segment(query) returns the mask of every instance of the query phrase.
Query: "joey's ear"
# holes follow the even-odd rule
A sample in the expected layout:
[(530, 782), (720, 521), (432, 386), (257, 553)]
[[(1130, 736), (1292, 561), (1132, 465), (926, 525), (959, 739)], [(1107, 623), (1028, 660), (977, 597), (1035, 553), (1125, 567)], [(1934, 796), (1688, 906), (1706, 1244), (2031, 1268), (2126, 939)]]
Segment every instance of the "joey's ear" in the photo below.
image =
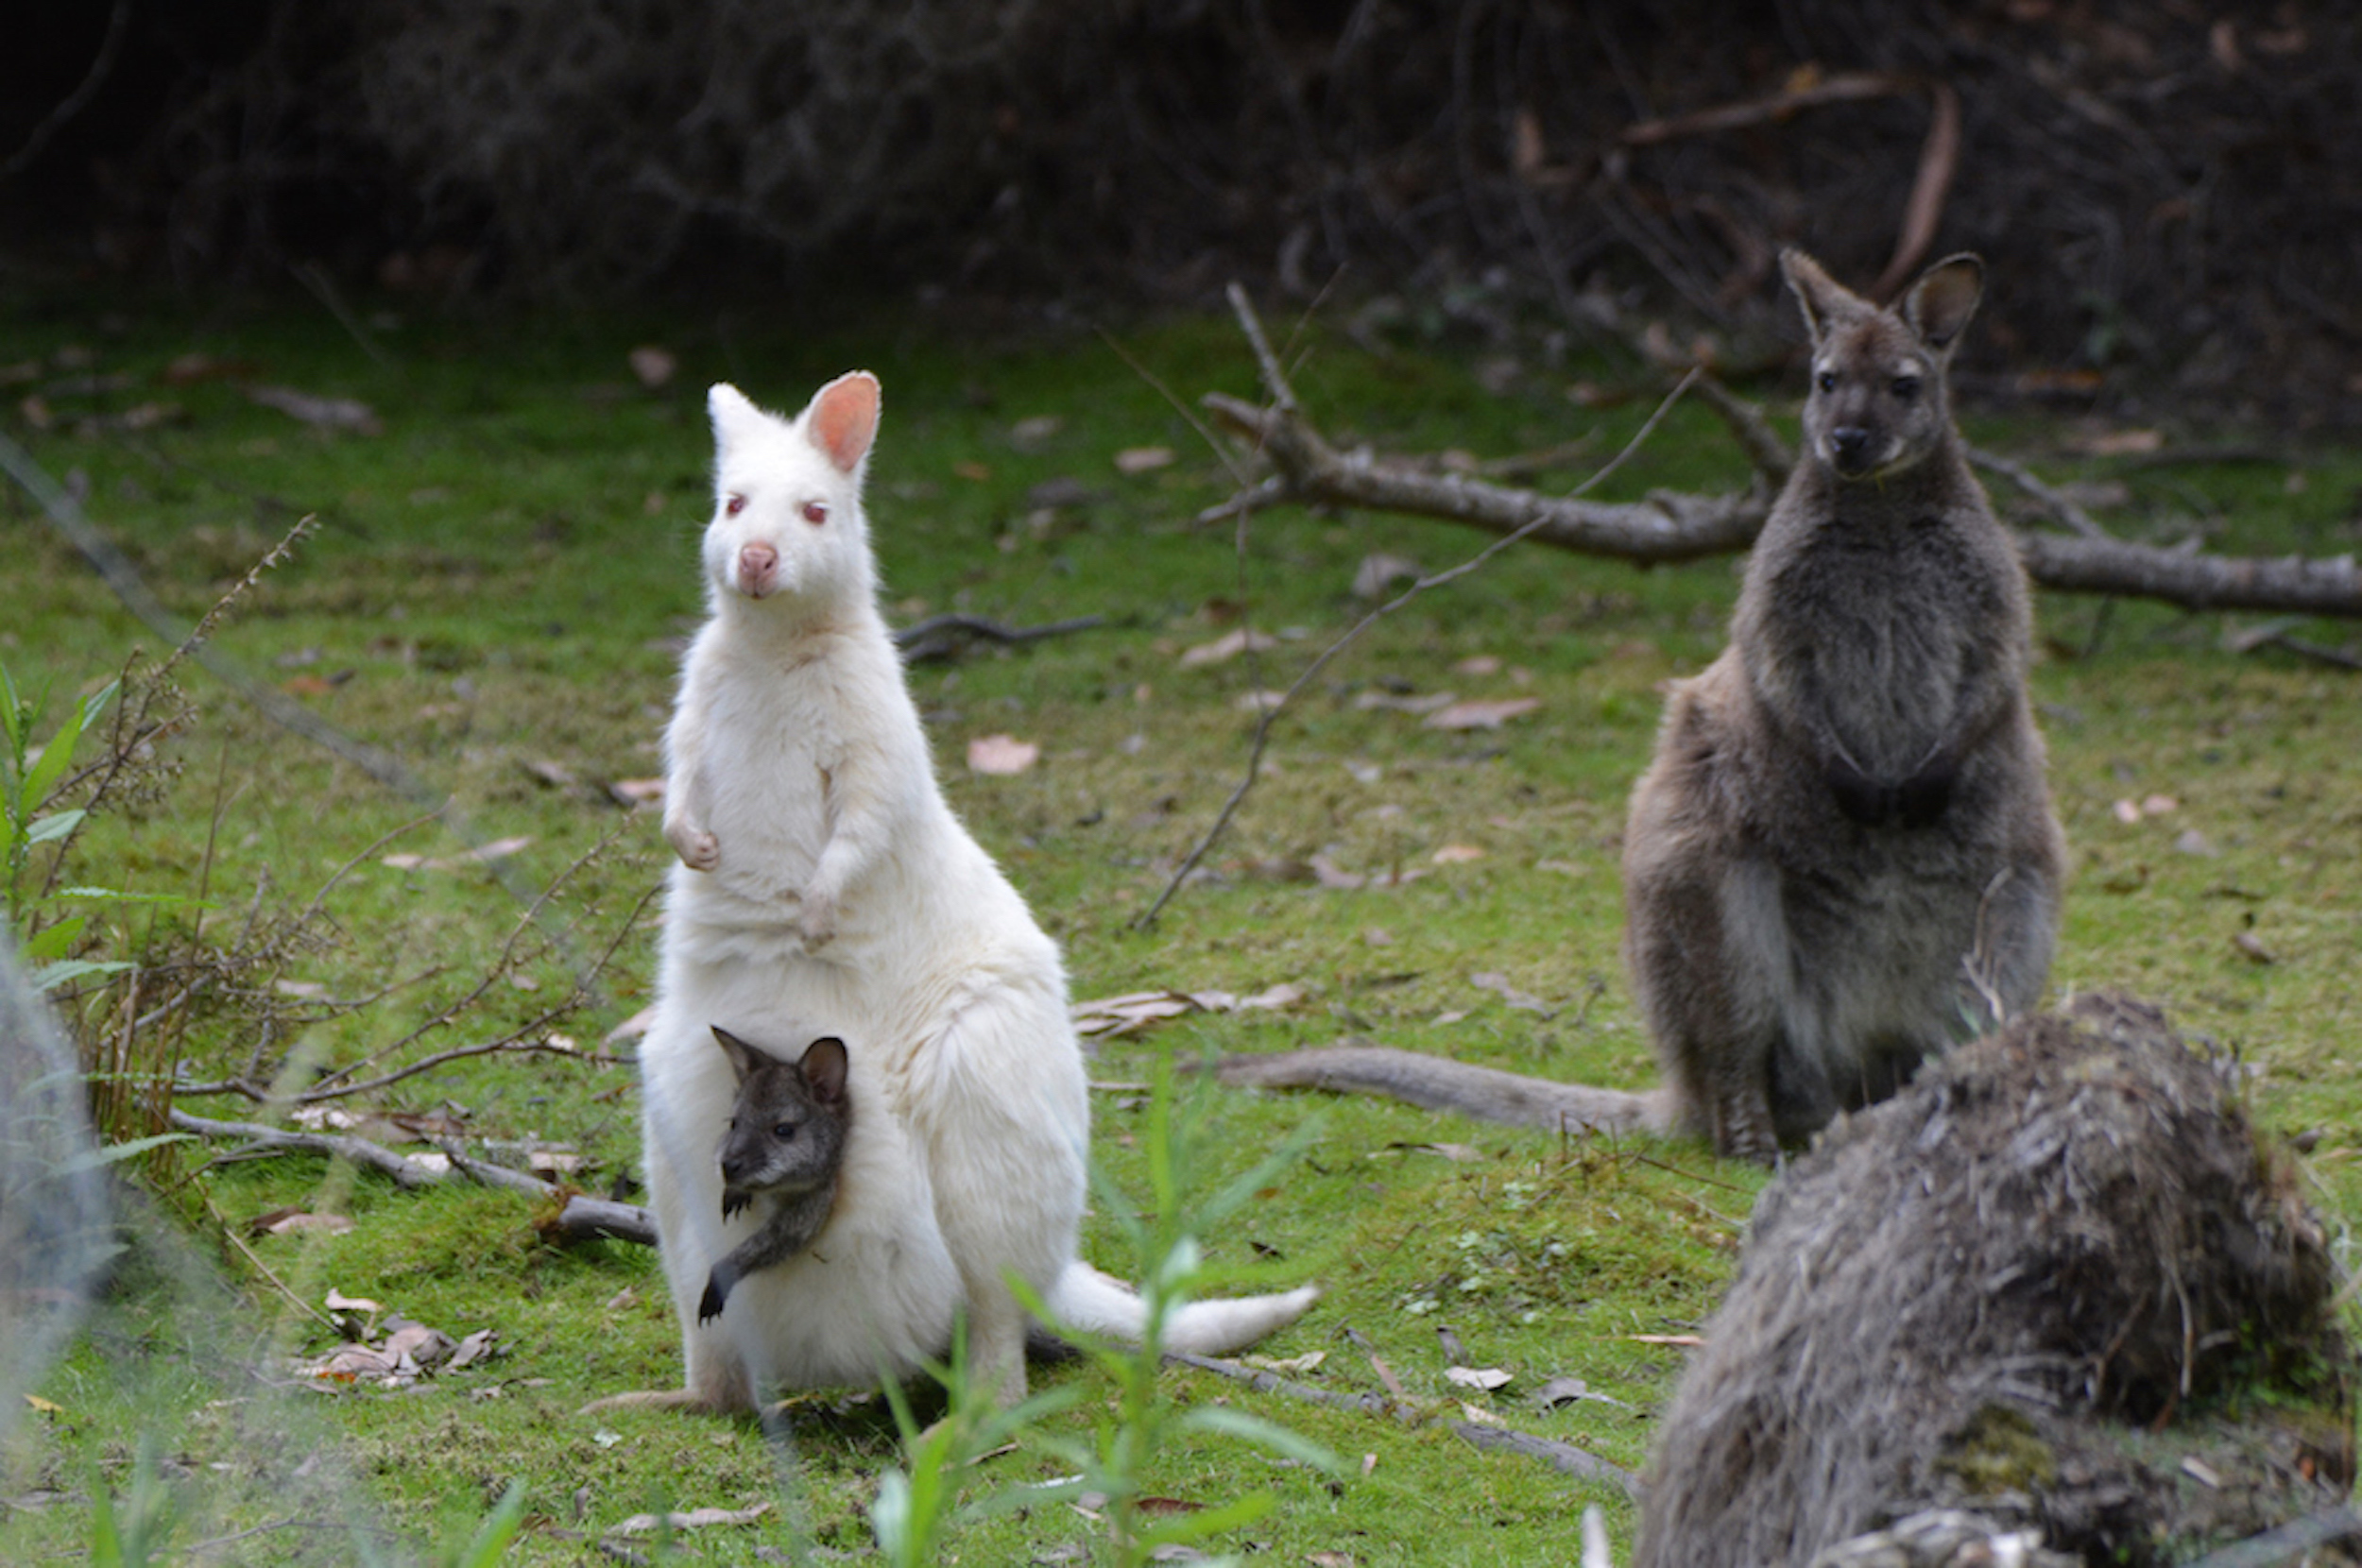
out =
[(1840, 321), (1871, 312), (1873, 306), (1835, 281), (1810, 255), (1792, 247), (1781, 252), (1780, 261), (1785, 279), (1797, 298), (1808, 331), (1817, 346), (1833, 327)]
[(841, 1039), (832, 1036), (819, 1038), (808, 1047), (800, 1062), (800, 1070), (807, 1087), (815, 1099), (823, 1103), (839, 1103), (844, 1099), (848, 1065), (847, 1048)]
[(1903, 317), (1926, 345), (1942, 355), (1947, 354), (1976, 312), (1981, 298), (1983, 263), (1972, 253), (1960, 253), (1941, 260), (1923, 272), (1907, 292), (1902, 303)]
[(727, 450), (734, 441), (753, 434), (772, 422), (772, 418), (729, 383), (714, 383), (709, 391), (709, 412), (717, 449)]
[(828, 383), (815, 394), (806, 412), (807, 431), (813, 444), (842, 473), (853, 474), (870, 450), (880, 418), (881, 396), (879, 381), (867, 371), (852, 371)]
[(711, 1031), (716, 1041), (730, 1060), (737, 1079), (742, 1082), (768, 1060), (766, 1054), (719, 1026), (712, 1026)]

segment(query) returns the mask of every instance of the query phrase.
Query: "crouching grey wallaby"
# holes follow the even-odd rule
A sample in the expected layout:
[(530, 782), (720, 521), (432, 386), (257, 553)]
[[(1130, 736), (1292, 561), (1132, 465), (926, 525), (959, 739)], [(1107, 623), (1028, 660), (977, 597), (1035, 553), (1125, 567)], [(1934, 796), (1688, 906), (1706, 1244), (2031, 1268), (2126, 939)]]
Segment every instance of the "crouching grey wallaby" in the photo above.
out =
[(1219, 1070), (1226, 1082), (1368, 1090), (1526, 1126), (1691, 1129), (1727, 1154), (1765, 1160), (1846, 1109), (1891, 1095), (1926, 1057), (2026, 1009), (2041, 995), (2055, 941), (2064, 854), (2025, 683), (2030, 657), (2030, 603), (2023, 566), (1972, 473), (1947, 405), (1946, 366), (1981, 295), (1982, 263), (1960, 254), (1928, 267), (1893, 309), (1881, 309), (1835, 283), (1813, 259), (1791, 249), (1781, 260), (1812, 337), (1812, 383), (1804, 416), (1806, 445), (1754, 546), (1724, 654), (1671, 693), (1652, 763), (1635, 789), (1625, 838), (1626, 957), (1666, 1083), (1647, 1094), (1542, 1082), (1412, 1053), (1366, 1048), (1230, 1058)]

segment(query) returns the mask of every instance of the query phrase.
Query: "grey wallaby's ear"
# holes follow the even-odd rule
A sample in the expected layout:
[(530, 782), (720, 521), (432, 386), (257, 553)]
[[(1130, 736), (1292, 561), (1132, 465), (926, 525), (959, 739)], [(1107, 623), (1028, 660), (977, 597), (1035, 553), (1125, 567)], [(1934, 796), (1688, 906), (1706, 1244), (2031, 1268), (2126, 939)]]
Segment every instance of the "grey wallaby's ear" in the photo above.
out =
[(710, 1028), (716, 1041), (730, 1060), (737, 1079), (742, 1082), (757, 1069), (770, 1060), (766, 1054), (717, 1025)]
[(1905, 320), (1926, 346), (1940, 354), (1947, 354), (1976, 312), (1982, 296), (1983, 263), (1973, 253), (1960, 253), (1942, 259), (1924, 271), (1907, 291), (1900, 309)]
[(830, 1036), (815, 1040), (806, 1049), (800, 1062), (800, 1070), (807, 1087), (814, 1099), (824, 1103), (839, 1103), (844, 1098), (848, 1066), (847, 1048), (840, 1038)]
[(1800, 305), (1808, 332), (1818, 345), (1837, 323), (1872, 312), (1872, 305), (1836, 282), (1811, 256), (1793, 247), (1781, 251), (1780, 261), (1784, 276)]

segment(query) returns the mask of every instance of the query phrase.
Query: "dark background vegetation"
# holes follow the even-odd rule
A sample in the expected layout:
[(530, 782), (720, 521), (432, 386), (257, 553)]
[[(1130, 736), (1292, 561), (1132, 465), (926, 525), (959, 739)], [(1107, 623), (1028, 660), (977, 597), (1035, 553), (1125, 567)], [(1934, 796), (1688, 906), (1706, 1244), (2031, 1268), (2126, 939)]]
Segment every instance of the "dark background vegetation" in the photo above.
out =
[[(1977, 353), (2025, 384), (2203, 403), (2304, 424), (2362, 419), (2361, 17), (2345, 4), (2209, 5), (2196, 0), (1575, 4), (1573, 0), (852, 0), (826, 6), (698, 0), (233, 0), (200, 4), (30, 8), (0, 58), (0, 247), (91, 274), (282, 283), (296, 264), (351, 282), (474, 298), (608, 299), (721, 285), (811, 295), (887, 286), (1065, 307), (1206, 300), (1231, 276), (1307, 297), (1342, 273), (1348, 298), (1397, 291), (1473, 315), (1522, 308), (1582, 324), (1606, 294), (1717, 328), (1742, 353), (1784, 332), (1772, 259), (1782, 244), (1806, 244), (1850, 280), (1876, 277), (1891, 253), (1931, 111), (1921, 83), (1947, 82), (1961, 101), (1961, 151), (1931, 253), (1974, 247), (1997, 269)], [(1858, 70), (1901, 74), (1906, 91), (1639, 146), (1622, 140), (1635, 123), (1754, 99)], [(105, 53), (108, 66), (90, 98), (27, 159), (18, 152)]]

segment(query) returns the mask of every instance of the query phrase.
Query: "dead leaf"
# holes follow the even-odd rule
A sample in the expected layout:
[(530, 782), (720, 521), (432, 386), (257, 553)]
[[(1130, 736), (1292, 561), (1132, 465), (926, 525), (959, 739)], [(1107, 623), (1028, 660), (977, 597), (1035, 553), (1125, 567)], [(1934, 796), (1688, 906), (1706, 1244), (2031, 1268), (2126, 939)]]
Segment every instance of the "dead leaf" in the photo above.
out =
[(1488, 655), (1479, 655), (1463, 659), (1451, 666), (1452, 673), (1463, 676), (1477, 677), (1489, 676), (1498, 673), (1501, 667), (1501, 660), (1496, 656)]
[(456, 1347), (454, 1341), (439, 1331), (417, 1322), (406, 1322), (389, 1332), (384, 1347), (385, 1353), (400, 1357), (406, 1356), (420, 1368), (436, 1365), (448, 1359)]
[(975, 483), (981, 483), (990, 479), (992, 470), (987, 465), (972, 461), (955, 462), (951, 467), (951, 471), (956, 477)]
[(384, 1311), (382, 1305), (374, 1300), (346, 1296), (337, 1289), (331, 1287), (324, 1298), (324, 1305), (331, 1311), (358, 1311), (369, 1314), (374, 1314)]
[[(1232, 707), (1244, 711), (1258, 712), (1278, 708), (1286, 700), (1283, 692), (1268, 690), (1257, 690), (1243, 693), (1233, 701)], [(1270, 771), (1271, 764), (1266, 763), (1266, 772)]]
[(1473, 1163), (1481, 1161), (1484, 1157), (1480, 1150), (1465, 1144), (1441, 1142), (1417, 1143), (1396, 1142), (1386, 1146), (1389, 1150), (1429, 1153), (1455, 1163)]
[(356, 400), (317, 396), (286, 386), (265, 385), (247, 388), (247, 397), (255, 403), (280, 411), (316, 429), (330, 431), (348, 431), (368, 435), (383, 434), (383, 424), (368, 404)]
[(657, 1514), (644, 1513), (632, 1516), (608, 1531), (611, 1535), (634, 1535), (653, 1533), (662, 1525), (676, 1531), (721, 1525), (741, 1526), (752, 1524), (772, 1510), (772, 1505), (766, 1502), (745, 1509), (731, 1510), (715, 1508), (702, 1508), (692, 1510), (669, 1512), (661, 1521)]
[(2219, 855), (2219, 850), (2198, 829), (2193, 827), (2181, 834), (2175, 842), (2175, 849), (2181, 853), (2198, 857), (2212, 858)]
[(329, 1235), (346, 1234), (353, 1229), (353, 1223), (349, 1218), (328, 1214), (317, 1214), (292, 1207), (282, 1207), (256, 1217), (248, 1222), (248, 1231), (254, 1236), (296, 1234), (305, 1232), (317, 1232)]
[(661, 389), (673, 380), (678, 369), (677, 356), (661, 346), (644, 345), (632, 349), (626, 356), (628, 366), (642, 386), (651, 391)]
[(1334, 891), (1348, 891), (1363, 887), (1369, 878), (1340, 868), (1326, 853), (1315, 853), (1307, 861), (1320, 886)]
[(1012, 775), (1025, 772), (1033, 766), (1041, 755), (1039, 745), (1002, 734), (994, 734), (973, 739), (968, 742), (967, 761), (970, 771), (990, 775)]
[(1206, 1505), (1182, 1499), (1159, 1496), (1141, 1496), (1134, 1506), (1143, 1513), (1160, 1516), (1169, 1516), (1201, 1511)]
[(1248, 1365), (1285, 1375), (1301, 1375), (1317, 1370), (1325, 1362), (1326, 1351), (1315, 1350), (1293, 1357), (1273, 1357), (1249, 1354), (1242, 1358)]
[(1439, 864), (1465, 863), (1485, 858), (1487, 852), (1481, 847), (1463, 844), (1448, 844), (1436, 849), (1430, 858), (1433, 862)]
[(64, 1413), (64, 1406), (30, 1392), (25, 1392), (23, 1397), (27, 1406), (38, 1413), (48, 1415), (60, 1415)]
[(655, 1018), (656, 1009), (653, 1005), (643, 1008), (617, 1025), (605, 1035), (603, 1043), (611, 1045), (642, 1037), (649, 1031)]
[(1464, 1419), (1475, 1424), (1489, 1426), (1505, 1426), (1506, 1423), (1498, 1415), (1463, 1401), (1459, 1405)]
[(1536, 1404), (1549, 1407), (1578, 1402), (1597, 1402), (1627, 1409), (1635, 1408), (1630, 1403), (1592, 1391), (1583, 1378), (1562, 1375), (1549, 1378), (1532, 1397)]
[[(1305, 1561), (1312, 1568), (1356, 1568), (1357, 1559), (1345, 1553), (1323, 1550), (1316, 1550), (1307, 1554)], [(1365, 1475), (1375, 1467), (1375, 1454), (1365, 1456), (1366, 1465), (1363, 1472)]]
[(1476, 1369), (1459, 1366), (1446, 1368), (1446, 1379), (1456, 1386), (1490, 1392), (1504, 1387), (1513, 1380), (1513, 1374), (1501, 1368)]
[(1510, 1007), (1534, 1013), (1546, 1018), (1554, 1016), (1557, 1009), (1542, 999), (1515, 988), (1506, 976), (1498, 973), (1486, 972), (1470, 975), (1470, 983), (1476, 987), (1498, 995)]
[(2129, 798), (2114, 801), (2111, 812), (2118, 822), (2128, 825), (2137, 824), (2141, 819), (2141, 810), (2139, 804)]
[(1481, 728), (1498, 728), (1510, 720), (1538, 709), (1542, 700), (1533, 696), (1485, 701), (1476, 700), (1454, 704), (1429, 715), (1425, 721), (1426, 726), (1445, 730), (1468, 730)]
[(2141, 802), (2140, 810), (2143, 816), (2158, 816), (2171, 813), (2179, 810), (2179, 802), (2173, 797), (2160, 793), (2151, 793)]
[(314, 998), (325, 996), (328, 990), (327, 986), (321, 982), (282, 980), (273, 981), (273, 988), (278, 994), (300, 998)]
[(527, 1167), (533, 1173), (545, 1178), (578, 1173), (586, 1163), (583, 1154), (562, 1148), (537, 1148), (527, 1152)]
[(2233, 944), (2250, 962), (2261, 965), (2277, 963), (2277, 955), (2250, 930), (2242, 929), (2233, 932), (2231, 939)]
[(1247, 651), (1266, 651), (1279, 646), (1275, 636), (1247, 627), (1241, 627), (1213, 641), (1190, 648), (1179, 656), (1178, 663), (1181, 668), (1197, 668), (1226, 661)]
[(1125, 449), (1115, 453), (1114, 466), (1123, 474), (1134, 475), (1167, 467), (1176, 461), (1176, 454), (1172, 448), (1160, 446), (1148, 446)]
[(1423, 570), (1416, 561), (1405, 556), (1386, 554), (1374, 554), (1363, 558), (1356, 570), (1351, 590), (1359, 599), (1373, 600), (1381, 597), (1395, 581), (1405, 579), (1417, 580), (1423, 575)]
[(2117, 430), (2100, 431), (2071, 437), (2063, 443), (2065, 450), (2081, 455), (2094, 456), (2113, 456), (2149, 453), (2161, 450), (2164, 444), (2162, 431), (2147, 428), (2126, 428)]
[(1378, 710), (1397, 711), (1417, 714), (1431, 714), (1447, 707), (1457, 701), (1456, 693), (1447, 691), (1418, 695), (1400, 694), (1382, 691), (1363, 691), (1356, 696), (1354, 706), (1359, 710)]
[(1624, 1338), (1633, 1342), (1690, 1348), (1703, 1347), (1704, 1341), (1701, 1336), (1684, 1334), (1680, 1335), (1631, 1335)]
[(490, 1356), (494, 1348), (494, 1329), (485, 1328), (473, 1332), (460, 1340), (451, 1354), (444, 1370), (456, 1371)]
[(357, 1119), (350, 1113), (334, 1106), (315, 1105), (300, 1107), (290, 1113), (289, 1119), (298, 1125), (313, 1131), (342, 1131), (351, 1129), (358, 1125)]
[(662, 776), (614, 780), (608, 783), (608, 792), (618, 803), (630, 807), (660, 804), (665, 797), (666, 782)]

